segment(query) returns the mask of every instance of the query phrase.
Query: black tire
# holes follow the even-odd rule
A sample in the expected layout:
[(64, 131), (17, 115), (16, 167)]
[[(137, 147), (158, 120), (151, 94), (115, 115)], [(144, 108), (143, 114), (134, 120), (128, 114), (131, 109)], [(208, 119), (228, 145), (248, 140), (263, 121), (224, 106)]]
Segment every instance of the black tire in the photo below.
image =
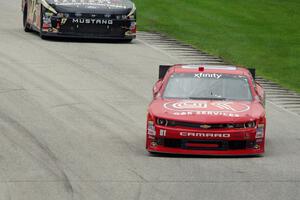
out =
[(152, 152), (148, 151), (149, 156), (157, 156), (161, 154), (157, 152)]
[(123, 42), (126, 43), (131, 43), (133, 39), (124, 39)]
[(41, 33), (39, 34), (41, 39), (46, 40), (48, 39), (48, 37), (44, 35)]
[(23, 14), (23, 28), (25, 32), (31, 32), (30, 26), (28, 22), (27, 21), (27, 15), (28, 17), (27, 12), (28, 12), (27, 3), (26, 3), (24, 7)]

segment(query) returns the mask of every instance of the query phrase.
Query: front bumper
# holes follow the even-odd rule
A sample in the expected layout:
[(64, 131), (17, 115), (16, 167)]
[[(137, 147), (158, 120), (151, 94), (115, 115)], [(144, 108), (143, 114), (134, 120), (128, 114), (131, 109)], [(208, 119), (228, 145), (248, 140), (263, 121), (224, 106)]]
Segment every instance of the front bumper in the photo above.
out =
[(113, 39), (120, 40), (128, 40), (135, 39), (136, 37), (136, 35), (116, 35), (102, 34), (98, 34), (80, 33), (72, 32), (67, 33), (61, 32), (53, 32), (43, 31), (39, 34), (42, 36), (49, 37), (55, 37), (70, 38), (74, 38), (91, 39), (110, 39), (115, 40)]
[(201, 130), (168, 128), (159, 126), (155, 128), (157, 133), (154, 135), (147, 134), (146, 145), (146, 149), (151, 152), (174, 154), (200, 155), (227, 156), (257, 155), (263, 154), (265, 150), (265, 138), (256, 138), (256, 128), (240, 129), (235, 130), (233, 129), (225, 129), (221, 130), (217, 129), (213, 130)]

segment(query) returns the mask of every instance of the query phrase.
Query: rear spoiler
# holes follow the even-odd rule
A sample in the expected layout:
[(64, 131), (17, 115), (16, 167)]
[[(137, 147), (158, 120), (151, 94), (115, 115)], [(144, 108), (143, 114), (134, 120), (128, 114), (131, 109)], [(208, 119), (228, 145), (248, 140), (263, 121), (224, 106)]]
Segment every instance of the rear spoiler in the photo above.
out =
[[(159, 79), (163, 79), (165, 75), (169, 69), (170, 68), (174, 66), (175, 65), (160, 65), (159, 68)], [(247, 68), (248, 70), (251, 74), (254, 80), (256, 79), (256, 69), (254, 68)]]
[(254, 80), (256, 79), (256, 69), (254, 68), (247, 68), (251, 74)]
[(172, 65), (160, 65), (159, 68), (159, 79), (163, 79), (165, 75), (169, 69), (170, 68), (174, 66)]

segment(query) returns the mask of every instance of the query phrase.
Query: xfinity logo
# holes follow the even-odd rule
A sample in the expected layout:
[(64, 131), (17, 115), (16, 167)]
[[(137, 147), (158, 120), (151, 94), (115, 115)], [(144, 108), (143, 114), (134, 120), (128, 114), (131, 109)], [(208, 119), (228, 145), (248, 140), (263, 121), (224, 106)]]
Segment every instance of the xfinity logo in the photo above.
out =
[(230, 134), (224, 133), (203, 133), (187, 132), (180, 132), (180, 136), (185, 137), (201, 137), (216, 138), (230, 138), (231, 136)]
[(218, 79), (222, 77), (222, 74), (218, 74), (214, 73), (215, 74), (203, 73), (197, 73), (199, 74), (195, 74), (194, 77), (197, 78), (213, 78)]
[(107, 25), (111, 25), (113, 24), (113, 20), (103, 19), (97, 19), (81, 18), (76, 18), (78, 19), (74, 19), (73, 18), (72, 23), (79, 24), (96, 24)]

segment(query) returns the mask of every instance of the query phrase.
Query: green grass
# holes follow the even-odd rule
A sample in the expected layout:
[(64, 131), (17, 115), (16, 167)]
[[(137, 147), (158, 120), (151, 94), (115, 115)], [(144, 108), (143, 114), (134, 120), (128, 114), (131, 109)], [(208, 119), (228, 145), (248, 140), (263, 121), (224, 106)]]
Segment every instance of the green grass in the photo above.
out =
[(135, 0), (138, 10), (138, 24), (140, 30), (162, 32), (181, 41), (192, 45), (197, 48), (221, 57), (234, 64), (242, 65), (256, 68), (258, 74), (266, 78), (277, 82), (286, 87), (300, 92), (300, 0)]

